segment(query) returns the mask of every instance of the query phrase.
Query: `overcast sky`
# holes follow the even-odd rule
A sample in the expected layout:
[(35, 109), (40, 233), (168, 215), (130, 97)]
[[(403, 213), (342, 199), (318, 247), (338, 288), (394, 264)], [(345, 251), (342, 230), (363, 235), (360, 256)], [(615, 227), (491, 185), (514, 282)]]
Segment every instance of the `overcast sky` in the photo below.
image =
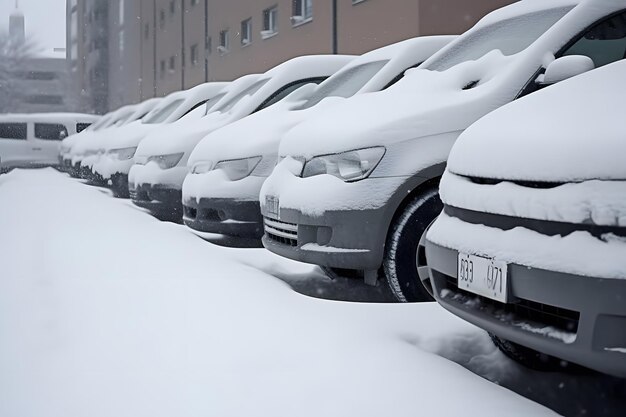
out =
[[(65, 10), (66, 0), (19, 0), (19, 6), (25, 16), (25, 26), (27, 38), (31, 39), (45, 49), (49, 51), (56, 47), (65, 48)], [(0, 31), (8, 31), (8, 26), (9, 16), (15, 8), (15, 0), (0, 0)]]

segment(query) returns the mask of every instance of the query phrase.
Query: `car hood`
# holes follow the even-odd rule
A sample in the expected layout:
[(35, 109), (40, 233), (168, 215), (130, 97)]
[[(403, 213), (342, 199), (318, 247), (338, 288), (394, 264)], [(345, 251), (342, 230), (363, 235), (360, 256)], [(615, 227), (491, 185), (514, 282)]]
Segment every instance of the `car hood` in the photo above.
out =
[(151, 132), (162, 125), (158, 124), (145, 124), (140, 121), (136, 121), (123, 126), (116, 130), (115, 135), (111, 137), (111, 139), (106, 142), (105, 146), (106, 150), (127, 148), (132, 147), (137, 147), (143, 138)]
[(203, 138), (192, 153), (189, 159), (190, 165), (199, 161), (210, 160), (217, 161), (244, 158), (261, 155), (277, 155), (281, 138), (288, 131), (301, 122), (343, 102), (346, 98), (334, 97), (329, 97), (312, 107), (301, 110), (297, 110), (306, 100), (293, 101), (284, 100), (274, 105), (219, 129)]
[(158, 155), (163, 155), (177, 153), (182, 153), (189, 154), (203, 138), (209, 133), (231, 122), (233, 117), (230, 113), (213, 112), (199, 119), (190, 120), (180, 119), (179, 121), (163, 126), (150, 134), (141, 142), (136, 152), (136, 156), (147, 157)]
[[(502, 70), (516, 57), (503, 55), (498, 51), (493, 51), (476, 61), (465, 62), (442, 72), (419, 69), (409, 70), (403, 80), (386, 90), (379, 92), (357, 95), (299, 124), (285, 135), (280, 145), (280, 155), (310, 157), (372, 146), (383, 146), (407, 140), (450, 132), (462, 131), (479, 118), (511, 100), (518, 93), (518, 88), (510, 83)], [(479, 84), (471, 85), (479, 79)]]
[(455, 174), (486, 178), (546, 182), (575, 182), (595, 179), (614, 180), (626, 180), (626, 164), (623, 159), (626, 154), (626, 130), (621, 119), (623, 115), (622, 93), (626, 87), (626, 62), (622, 61), (600, 68), (550, 87), (514, 102), (494, 112), (477, 122), (460, 137), (450, 155), (448, 169)]

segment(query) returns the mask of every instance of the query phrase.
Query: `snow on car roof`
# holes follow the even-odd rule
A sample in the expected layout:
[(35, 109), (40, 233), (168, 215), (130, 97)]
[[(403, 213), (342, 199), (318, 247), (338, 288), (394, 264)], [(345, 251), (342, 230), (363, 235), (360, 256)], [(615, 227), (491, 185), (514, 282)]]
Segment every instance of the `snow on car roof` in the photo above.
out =
[(92, 122), (97, 120), (101, 117), (97, 115), (78, 113), (71, 113), (58, 112), (54, 113), (30, 113), (26, 114), (16, 113), (0, 114), (0, 121), (4, 122), (13, 121), (27, 122), (30, 121), (46, 123), (72, 123), (85, 121), (88, 122)]
[(562, 82), (509, 104), (488, 115), (469, 128), (458, 140), (450, 156), (448, 168), (454, 173), (489, 178), (559, 182), (598, 179), (615, 179), (626, 180), (626, 164), (623, 159), (626, 154), (626, 130), (623, 126), (623, 92), (626, 88), (626, 60), (614, 63)]

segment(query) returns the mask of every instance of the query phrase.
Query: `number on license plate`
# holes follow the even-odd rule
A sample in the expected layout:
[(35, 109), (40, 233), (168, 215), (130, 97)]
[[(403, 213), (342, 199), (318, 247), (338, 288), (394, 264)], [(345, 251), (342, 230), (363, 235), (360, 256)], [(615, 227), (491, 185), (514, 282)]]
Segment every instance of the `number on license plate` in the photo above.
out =
[(457, 282), (458, 288), (487, 298), (506, 303), (508, 294), (507, 281), (507, 263), (469, 254), (459, 253), (458, 258)]
[(279, 215), (279, 199), (273, 196), (266, 196), (266, 198), (265, 207), (268, 214), (278, 218)]

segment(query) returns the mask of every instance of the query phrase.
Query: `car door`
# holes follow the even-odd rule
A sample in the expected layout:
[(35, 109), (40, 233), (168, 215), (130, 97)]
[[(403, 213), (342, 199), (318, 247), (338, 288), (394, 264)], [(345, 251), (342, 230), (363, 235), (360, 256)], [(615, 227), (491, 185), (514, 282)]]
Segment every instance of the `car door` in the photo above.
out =
[(68, 129), (63, 123), (41, 122), (34, 122), (34, 133), (32, 141), (33, 159), (33, 163), (44, 165), (53, 165), (58, 163), (58, 159), (60, 143), (64, 138), (68, 136)]
[(1, 121), (0, 124), (0, 166), (3, 170), (26, 165), (28, 160), (29, 150), (31, 145), (28, 140), (28, 122)]

